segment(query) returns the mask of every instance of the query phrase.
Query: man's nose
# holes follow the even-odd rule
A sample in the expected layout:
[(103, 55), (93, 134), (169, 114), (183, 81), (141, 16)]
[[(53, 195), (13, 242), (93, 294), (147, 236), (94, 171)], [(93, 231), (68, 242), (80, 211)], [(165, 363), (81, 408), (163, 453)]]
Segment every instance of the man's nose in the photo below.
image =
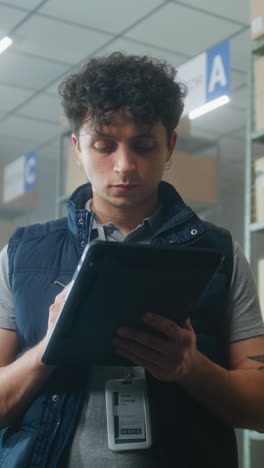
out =
[(136, 170), (136, 160), (135, 155), (132, 151), (127, 148), (122, 148), (116, 152), (115, 159), (114, 170), (122, 174), (125, 174), (133, 172)]

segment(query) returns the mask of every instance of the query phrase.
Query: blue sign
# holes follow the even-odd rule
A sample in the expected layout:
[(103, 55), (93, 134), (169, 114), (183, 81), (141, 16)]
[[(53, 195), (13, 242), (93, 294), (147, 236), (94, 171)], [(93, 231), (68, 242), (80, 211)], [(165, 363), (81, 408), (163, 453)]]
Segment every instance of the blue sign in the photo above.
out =
[(206, 67), (206, 102), (208, 102), (218, 98), (224, 95), (229, 95), (230, 91), (230, 43), (228, 39), (224, 41), (206, 52), (206, 58), (207, 62)]
[(36, 187), (37, 177), (37, 153), (34, 151), (24, 155), (24, 192), (27, 192), (31, 190)]

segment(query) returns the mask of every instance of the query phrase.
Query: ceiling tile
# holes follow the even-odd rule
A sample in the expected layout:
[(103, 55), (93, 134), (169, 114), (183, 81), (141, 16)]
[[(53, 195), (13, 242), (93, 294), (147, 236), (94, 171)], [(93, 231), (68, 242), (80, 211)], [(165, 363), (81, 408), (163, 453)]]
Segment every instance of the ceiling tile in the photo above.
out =
[[(172, 50), (179, 51), (187, 55), (194, 56), (216, 44), (239, 30), (239, 27), (230, 22), (209, 16), (176, 4), (169, 3), (160, 11), (153, 15), (131, 30), (127, 36), (133, 38), (144, 41), (147, 37), (148, 42), (161, 47), (166, 47)], [(191, 33), (187, 30), (191, 25)]]
[(104, 44), (110, 37), (106, 34), (97, 33), (93, 31), (62, 23), (57, 21), (35, 15), (19, 28), (19, 40), (16, 44), (16, 48), (20, 50), (38, 55), (42, 57), (57, 59), (67, 62), (74, 63), (78, 62), (85, 57)]
[(134, 55), (148, 55), (159, 59), (164, 60), (171, 64), (171, 65), (176, 66), (186, 61), (186, 56), (179, 54), (171, 52), (158, 49), (154, 46), (146, 44), (140, 44), (131, 40), (120, 38), (112, 43), (101, 51), (99, 55), (106, 55), (112, 53), (110, 52), (118, 51)]
[(11, 116), (4, 120), (0, 122), (0, 134), (5, 136), (22, 138), (27, 139), (33, 142), (38, 145), (44, 142), (57, 135), (59, 139), (60, 130), (58, 126), (49, 123), (37, 122), (31, 119), (27, 119), (15, 116)]
[(106, 1), (102, 0), (78, 0), (78, 9), (75, 2), (65, 2), (65, 0), (48, 1), (40, 10), (40, 13), (45, 13), (61, 19), (64, 19), (84, 25), (90, 26), (114, 33), (116, 34), (138, 20), (157, 6), (163, 3), (163, 0), (135, 0), (131, 1), (117, 0)]
[(210, 135), (204, 131), (197, 131), (197, 129), (192, 130), (191, 135), (178, 134), (177, 142), (176, 151), (182, 151), (195, 154), (202, 154), (214, 157), (216, 156), (217, 146), (216, 142), (218, 137), (219, 137), (216, 133), (210, 132)]
[(220, 135), (218, 131), (216, 131), (210, 132), (210, 135), (208, 135), (208, 131), (204, 128), (200, 128), (198, 125), (198, 121), (197, 124), (193, 127), (192, 125), (191, 133), (191, 137), (196, 137), (201, 139), (202, 141), (204, 138), (205, 145), (206, 147), (206, 141), (210, 142), (210, 140), (216, 140), (219, 136)]
[(248, 105), (248, 90), (247, 86), (246, 86), (236, 91), (232, 92), (230, 96), (231, 101), (230, 103), (233, 107), (233, 105), (242, 109), (247, 109)]
[(222, 160), (226, 160), (228, 163), (240, 161), (244, 171), (245, 146), (245, 142), (242, 140), (232, 139), (232, 135), (231, 134), (231, 138), (222, 138), (220, 141), (220, 146), (221, 158)]
[[(16, 158), (31, 151), (35, 149), (36, 144), (37, 143), (29, 139), (24, 138), (20, 138), (16, 136), (12, 136), (12, 138), (5, 138), (1, 137), (0, 148), (0, 161), (11, 161)], [(1, 122), (0, 124), (0, 130), (1, 128)]]
[(32, 92), (0, 84), (0, 94), (1, 110), (5, 112), (8, 112), (15, 108), (16, 106), (20, 104), (32, 95)]
[(244, 85), (246, 86), (247, 84), (248, 79), (247, 77), (247, 73), (242, 72), (238, 72), (231, 69), (231, 91), (233, 91), (240, 87)]
[(224, 106), (197, 118), (192, 121), (192, 128), (195, 129), (196, 125), (200, 129), (204, 129), (210, 134), (211, 131), (215, 131), (220, 133), (221, 135), (232, 132), (232, 130), (235, 130), (245, 125), (246, 117), (246, 113), (242, 110), (238, 111), (232, 108), (228, 104)]
[(26, 9), (30, 10), (36, 7), (37, 7), (40, 2), (40, 0), (23, 0), (21, 3), (21, 0), (8, 0), (8, 3), (13, 6), (15, 6)]
[(246, 136), (246, 127), (243, 127), (233, 133), (234, 137), (241, 138), (243, 138), (243, 140)]
[(231, 67), (241, 70), (246, 72), (248, 68), (249, 64), (250, 39), (250, 31), (248, 30), (240, 34), (239, 34), (231, 40), (230, 53), (231, 51)]
[(9, 83), (15, 86), (36, 89), (40, 89), (63, 73), (68, 68), (64, 65), (53, 63), (21, 54), (6, 51), (1, 57), (0, 55), (0, 82), (5, 83)]
[(59, 96), (50, 96), (46, 94), (41, 94), (30, 101), (30, 102), (19, 109), (19, 114), (33, 118), (40, 119), (45, 119), (55, 123), (59, 123), (62, 115), (62, 110), (61, 108)]
[(56, 96), (58, 96), (58, 88), (60, 84), (63, 80), (68, 74), (67, 72), (62, 78), (53, 83), (53, 85), (49, 87), (45, 90), (45, 94)]
[(0, 37), (5, 35), (6, 34), (25, 16), (25, 12), (20, 11), (0, 4)]
[(81, 64), (76, 67), (71, 67), (71, 68), (66, 70), (64, 74), (49, 87), (48, 87), (45, 91), (46, 94), (50, 94), (58, 96), (58, 88), (59, 86), (65, 78), (71, 74), (78, 73), (81, 68), (82, 68), (82, 64)]
[[(249, 0), (234, 0), (226, 2), (226, 1), (199, 0), (198, 0), (184, 0), (184, 4), (210, 11), (212, 13), (226, 17), (231, 18), (236, 21), (243, 22), (241, 23), (249, 24)], [(177, 0), (174, 1), (177, 3)]]

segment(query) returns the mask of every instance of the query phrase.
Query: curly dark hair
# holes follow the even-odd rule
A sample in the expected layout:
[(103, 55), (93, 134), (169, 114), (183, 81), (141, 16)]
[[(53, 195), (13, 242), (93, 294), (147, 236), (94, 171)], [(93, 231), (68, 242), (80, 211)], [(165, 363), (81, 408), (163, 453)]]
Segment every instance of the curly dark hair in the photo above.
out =
[(151, 125), (160, 120), (167, 130), (168, 136), (176, 128), (184, 107), (183, 99), (186, 95), (186, 89), (184, 85), (175, 81), (176, 71), (173, 67), (152, 57), (128, 55), (119, 52), (115, 52), (105, 57), (93, 58), (83, 67), (79, 73), (68, 76), (59, 86), (59, 92), (63, 99), (62, 105), (72, 131), (78, 136), (85, 116), (88, 116), (89, 123), (101, 126), (106, 124), (110, 113), (124, 107), (128, 108), (135, 122), (140, 122)]

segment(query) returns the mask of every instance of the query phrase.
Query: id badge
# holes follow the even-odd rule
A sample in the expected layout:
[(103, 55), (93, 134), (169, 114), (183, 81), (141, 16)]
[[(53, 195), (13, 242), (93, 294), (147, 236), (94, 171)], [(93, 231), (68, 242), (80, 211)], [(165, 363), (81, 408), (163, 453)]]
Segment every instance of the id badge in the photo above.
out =
[(114, 451), (146, 449), (150, 447), (152, 442), (151, 433), (149, 406), (147, 393), (145, 379), (139, 378), (134, 378), (128, 382), (121, 379), (109, 380), (106, 384), (105, 394), (106, 400), (107, 431), (108, 435), (108, 445), (110, 449)]

